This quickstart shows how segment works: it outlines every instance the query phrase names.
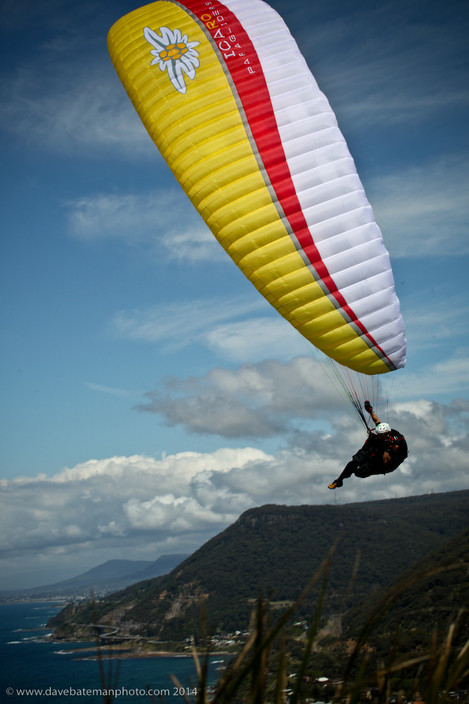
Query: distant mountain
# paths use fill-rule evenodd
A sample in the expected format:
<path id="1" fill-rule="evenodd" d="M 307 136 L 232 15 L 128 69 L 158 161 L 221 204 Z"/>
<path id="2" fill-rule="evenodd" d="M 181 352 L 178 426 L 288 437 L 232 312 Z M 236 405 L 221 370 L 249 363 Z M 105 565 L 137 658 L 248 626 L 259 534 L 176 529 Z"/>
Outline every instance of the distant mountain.
<path id="1" fill-rule="evenodd" d="M 55 583 L 24 590 L 6 591 L 0 592 L 0 598 L 10 598 L 59 597 L 81 596 L 87 597 L 92 593 L 100 595 L 121 589 L 142 580 L 157 577 L 168 573 L 189 556 L 182 554 L 161 555 L 156 561 L 110 560 L 91 569 L 73 578 Z"/>
<path id="2" fill-rule="evenodd" d="M 190 555 L 178 554 L 171 554 L 169 555 L 163 555 L 155 561 L 150 563 L 144 568 L 138 571 L 136 571 L 131 575 L 133 582 L 137 582 L 150 579 L 167 574 L 173 570 L 178 565 Z"/>
<path id="3" fill-rule="evenodd" d="M 251 609 L 260 591 L 281 605 L 295 600 L 337 541 L 328 576 L 328 587 L 324 616 L 345 612 L 389 585 L 399 574 L 468 527 L 469 521 L 469 491 L 457 492 L 333 506 L 281 506 L 269 505 L 247 511 L 231 526 L 209 541 L 179 565 L 170 574 L 140 583 L 100 600 L 95 611 L 100 622 L 110 621 L 124 633 L 178 641 L 200 632 L 200 602 L 204 600 L 207 623 L 210 630 L 225 632 L 247 628 Z M 80 636 L 80 629 L 73 624 L 93 622 L 92 610 L 86 605 L 66 607 L 49 624 L 59 637 Z M 303 616 L 311 615 L 315 597 L 314 593 L 302 606 Z"/>

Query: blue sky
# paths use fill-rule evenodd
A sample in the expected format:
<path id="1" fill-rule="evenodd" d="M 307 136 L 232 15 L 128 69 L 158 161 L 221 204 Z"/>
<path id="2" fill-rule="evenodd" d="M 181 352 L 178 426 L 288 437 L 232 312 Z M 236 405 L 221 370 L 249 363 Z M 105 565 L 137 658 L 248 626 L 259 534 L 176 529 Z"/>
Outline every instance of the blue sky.
<path id="1" fill-rule="evenodd" d="M 113 22 L 140 3 L 56 0 L 45 3 L 1 2 L 1 208 L 2 252 L 1 441 L 3 588 L 40 584 L 71 576 L 113 557 L 155 559 L 164 552 L 190 552 L 254 505 L 344 502 L 467 488 L 469 391 L 468 338 L 468 173 L 469 169 L 468 10 L 466 2 L 366 2 L 291 3 L 281 0 L 270 3 L 283 16 L 338 117 L 390 252 L 408 338 L 408 366 L 384 382 L 389 420 L 409 437 L 412 452 L 403 469 L 384 479 L 354 480 L 333 496 L 326 487 L 363 439 L 363 431 L 336 396 L 308 344 L 271 309 L 226 256 L 185 197 L 142 126 L 119 81 L 107 53 L 106 34 Z M 179 243 L 180 258 L 167 243 Z"/>

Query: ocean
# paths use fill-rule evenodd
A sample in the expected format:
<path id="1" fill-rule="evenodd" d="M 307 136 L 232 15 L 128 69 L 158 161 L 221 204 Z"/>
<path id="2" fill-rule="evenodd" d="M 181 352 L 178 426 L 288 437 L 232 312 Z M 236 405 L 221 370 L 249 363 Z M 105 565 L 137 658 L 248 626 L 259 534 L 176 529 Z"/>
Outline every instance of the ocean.
<path id="1" fill-rule="evenodd" d="M 104 688 L 100 677 L 99 664 L 87 648 L 92 648 L 95 643 L 55 643 L 50 641 L 45 626 L 48 620 L 57 611 L 57 604 L 46 602 L 0 604 L 0 701 L 8 704 L 45 702 L 59 704 L 78 702 L 103 703 L 103 694 L 109 693 L 114 694 L 113 701 L 119 704 L 142 703 L 163 699 L 168 704 L 182 704 L 184 694 L 194 701 L 197 683 L 196 669 L 192 657 L 178 656 L 139 659 L 131 658 L 103 662 L 106 677 Z M 210 664 L 210 680 L 214 684 L 227 656 L 213 655 Z M 178 688 L 171 678 L 172 673 L 182 686 Z M 118 663 L 117 680 L 113 681 Z M 149 689 L 153 692 L 154 700 L 148 694 Z"/>

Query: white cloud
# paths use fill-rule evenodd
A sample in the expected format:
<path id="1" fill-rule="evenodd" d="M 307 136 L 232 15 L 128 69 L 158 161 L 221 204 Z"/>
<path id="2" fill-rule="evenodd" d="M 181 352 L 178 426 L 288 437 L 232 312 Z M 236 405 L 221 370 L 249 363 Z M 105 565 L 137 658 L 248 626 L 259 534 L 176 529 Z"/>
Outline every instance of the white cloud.
<path id="1" fill-rule="evenodd" d="M 307 341 L 285 321 L 278 316 L 270 318 L 253 318 L 246 320 L 219 325 L 207 331 L 204 337 L 204 341 L 208 348 L 217 352 L 227 359 L 239 362 L 247 360 L 256 361 L 272 356 L 283 359 L 311 351 L 311 344 Z"/>
<path id="2" fill-rule="evenodd" d="M 312 350 L 311 345 L 277 314 L 263 298 L 253 291 L 252 295 L 226 298 L 208 299 L 174 302 L 142 309 L 124 310 L 116 313 L 110 324 L 111 329 L 117 337 L 162 345 L 163 350 L 170 351 L 192 345 L 202 345 L 226 359 L 240 362 L 248 360 L 255 361 L 270 356 L 290 358 L 296 354 L 305 353 Z M 255 313 L 270 313 L 271 317 L 264 315 L 260 317 Z"/>
<path id="3" fill-rule="evenodd" d="M 433 364 L 424 366 L 419 370 L 411 372 L 397 373 L 393 393 L 400 398 L 411 398 L 417 396 L 429 398 L 447 397 L 466 397 L 469 390 L 469 358 L 466 350 L 459 350 L 456 354 L 448 356 Z"/>
<path id="4" fill-rule="evenodd" d="M 8 132 L 18 135 L 25 146 L 33 145 L 54 153 L 98 157 L 104 154 L 124 154 L 129 157 L 147 158 L 151 141 L 122 86 L 113 67 L 106 49 L 106 25 L 112 21 L 112 12 L 108 14 L 104 8 L 82 3 L 78 5 L 69 3 L 36 7 L 29 3 L 26 9 L 23 2 L 20 23 L 17 14 L 13 9 L 7 13 L 10 33 L 17 46 L 11 55 L 15 63 L 4 62 L 0 98 L 0 126 Z M 154 149 L 152 159 L 160 159 Z"/>
<path id="5" fill-rule="evenodd" d="M 453 158 L 433 163 L 425 164 L 392 174 L 378 177 L 371 181 L 367 189 L 378 222 L 386 235 L 386 240 L 394 258 L 403 257 L 459 257 L 469 254 L 467 185 L 469 181 L 469 171 L 466 158 Z"/>
<path id="6" fill-rule="evenodd" d="M 159 414 L 169 426 L 183 425 L 187 431 L 199 434 L 216 434 L 227 438 L 270 437 L 287 434 L 298 430 L 302 423 L 317 419 L 327 422 L 337 410 L 342 408 L 340 397 L 337 393 L 324 366 L 310 357 L 298 357 L 285 363 L 274 360 L 267 360 L 253 364 L 244 364 L 234 370 L 215 368 L 203 377 L 163 381 L 159 388 L 146 394 L 148 400 L 146 404 L 139 406 L 141 410 Z M 365 389 L 368 385 L 368 398 L 373 399 L 376 378 L 362 375 L 359 382 Z"/>
<path id="7" fill-rule="evenodd" d="M 469 450 L 467 423 L 469 404 L 456 403 L 447 405 L 416 401 L 391 408 L 392 424 L 404 432 L 409 440 L 410 457 L 394 474 L 361 480 L 353 476 L 333 495 L 326 487 L 365 439 L 363 429 L 343 418 L 335 432 L 298 435 L 295 446 L 272 455 L 252 447 L 220 449 L 212 453 L 185 452 L 158 459 L 138 455 L 88 461 L 50 477 L 24 478 L 0 483 L 0 515 L 2 542 L 2 565 L 13 575 L 18 570 L 31 587 L 47 569 L 49 576 L 64 562 L 78 574 L 80 564 L 91 566 L 117 555 L 131 559 L 153 559 L 165 552 L 191 552 L 237 519 L 244 510 L 268 503 L 299 505 L 370 500 L 467 488 L 467 454 Z M 29 576 L 24 575 L 25 562 L 29 567 Z M 255 378 L 249 386 L 260 384 Z"/>
<path id="8" fill-rule="evenodd" d="M 212 454 L 182 453 L 157 460 L 150 457 L 115 457 L 104 460 L 90 460 L 51 477 L 24 478 L 2 482 L 2 551 L 32 550 L 40 545 L 44 548 L 99 540 L 101 535 L 130 535 L 142 528 L 139 520 L 134 521 L 132 508 L 140 504 L 147 507 L 153 517 L 151 525 L 156 541 L 158 532 L 175 535 L 180 508 L 190 496 L 191 487 L 196 480 L 200 482 L 210 472 L 222 474 L 235 467 L 243 467 L 252 462 L 269 461 L 269 457 L 259 449 L 220 449 Z"/>
<path id="9" fill-rule="evenodd" d="M 98 384 L 91 382 L 85 382 L 85 386 L 90 389 L 96 391 L 113 396 L 129 398 L 132 398 L 136 396 L 136 392 L 131 390 L 116 388 Z"/>
<path id="10" fill-rule="evenodd" d="M 353 418 L 355 413 L 340 383 L 346 382 L 348 392 L 362 401 L 366 398 L 378 401 L 383 405 L 383 400 L 404 401 L 410 399 L 465 398 L 469 387 L 469 363 L 467 354 L 459 353 L 412 371 L 406 369 L 379 377 L 357 374 L 332 363 L 332 375 L 327 362 L 319 362 L 310 357 L 298 357 L 285 362 L 266 360 L 250 364 L 244 364 L 233 370 L 218 368 L 212 370 L 204 376 L 163 380 L 158 388 L 146 393 L 147 403 L 137 406 L 140 410 L 158 414 L 168 426 L 180 425 L 188 432 L 203 435 L 217 435 L 228 438 L 294 437 L 314 420 L 324 423 L 337 423 L 337 415 L 347 410 Z M 334 370 L 341 378 L 335 378 Z"/>
<path id="11" fill-rule="evenodd" d="M 426 291 L 419 293 L 415 293 L 406 311 L 405 318 L 409 341 L 409 345 L 420 354 L 423 350 L 428 350 L 443 344 L 447 345 L 447 355 L 451 357 L 458 345 L 466 345 L 469 331 L 469 305 L 466 301 L 465 297 L 461 297 L 460 293 L 442 296 L 432 292 Z"/>
<path id="12" fill-rule="evenodd" d="M 181 189 L 175 188 L 140 194 L 98 194 L 81 198 L 67 204 L 69 228 L 70 233 L 74 236 L 88 242 L 112 240 L 123 242 L 130 247 L 144 249 L 145 253 L 152 251 L 159 256 L 163 255 L 169 260 L 199 261 L 224 260 L 226 256 Z"/>
<path id="13" fill-rule="evenodd" d="M 168 259 L 177 260 L 184 263 L 191 262 L 207 262 L 211 261 L 228 262 L 228 257 L 209 229 L 195 212 L 184 194 L 185 202 L 177 212 L 178 216 L 176 222 L 172 221 L 172 227 L 166 229 L 165 236 L 161 238 L 161 244 L 165 248 Z M 191 212 L 187 212 L 187 218 L 178 219 L 190 208 Z"/>
<path id="14" fill-rule="evenodd" d="M 112 65 L 70 62 L 70 52 L 67 59 L 60 63 L 37 60 L 19 69 L 2 91 L 0 122 L 3 128 L 20 136 L 26 143 L 33 142 L 53 152 L 73 153 L 78 151 L 92 154 L 97 150 L 123 153 L 130 157 L 144 158 L 152 142 L 133 108 L 113 71 Z M 158 160 L 156 148 L 154 158 Z"/>
<path id="15" fill-rule="evenodd" d="M 201 345 L 217 353 L 222 359 L 246 364 L 245 369 L 250 368 L 263 379 L 270 377 L 277 390 L 277 396 L 286 399 L 294 396 L 297 409 L 306 395 L 321 400 L 316 407 L 322 410 L 332 387 L 324 371 L 324 358 L 289 325 L 272 311 L 272 317 L 251 317 L 259 310 L 271 308 L 259 296 L 215 301 L 205 300 L 178 303 L 146 309 L 120 312 L 111 322 L 114 333 L 125 338 L 159 344 L 162 351 L 170 352 L 188 345 Z M 469 375 L 466 344 L 469 317 L 458 297 L 435 297 L 430 307 L 428 293 L 422 293 L 420 297 L 414 296 L 412 306 L 405 316 L 412 364 L 405 370 L 381 377 L 379 383 L 399 398 L 421 397 L 432 398 L 443 396 L 447 399 L 467 392 Z M 159 388 L 147 394 L 148 402 L 141 409 L 161 414 L 170 425 L 180 424 L 197 433 L 213 433 L 235 437 L 249 437 L 274 434 L 283 423 L 265 404 L 265 410 L 257 397 L 248 405 L 244 400 L 248 395 L 244 390 L 244 367 L 237 371 L 215 370 L 203 378 L 176 382 L 163 381 Z M 298 361 L 293 357 L 307 354 L 303 363 L 308 369 L 306 381 Z M 370 390 L 373 377 L 358 376 L 365 388 Z M 222 388 L 228 377 L 232 378 L 231 390 Z M 312 400 L 307 410 L 314 417 L 316 413 Z M 423 352 L 438 353 L 438 358 L 426 357 Z M 265 361 L 269 359 L 288 360 L 286 364 Z M 329 392 L 322 387 L 325 380 L 328 385 Z"/>
<path id="16" fill-rule="evenodd" d="M 66 548 L 72 551 L 119 547 L 129 551 L 129 560 L 134 557 L 130 550 L 135 541 L 145 543 L 141 534 L 150 531 L 154 560 L 163 551 L 182 545 L 181 552 L 187 551 L 187 544 L 193 549 L 238 517 L 238 506 L 234 503 L 234 512 L 229 502 L 215 511 L 217 492 L 206 492 L 212 475 L 221 476 L 235 468 L 245 467 L 252 463 L 268 463 L 273 459 L 262 451 L 254 448 L 237 449 L 221 449 L 210 454 L 189 452 L 156 459 L 142 456 L 120 457 L 89 461 L 63 471 L 51 477 L 22 478 L 0 482 L 1 559 L 20 562 L 26 554 L 32 562 L 45 555 L 53 562 L 59 550 Z"/>

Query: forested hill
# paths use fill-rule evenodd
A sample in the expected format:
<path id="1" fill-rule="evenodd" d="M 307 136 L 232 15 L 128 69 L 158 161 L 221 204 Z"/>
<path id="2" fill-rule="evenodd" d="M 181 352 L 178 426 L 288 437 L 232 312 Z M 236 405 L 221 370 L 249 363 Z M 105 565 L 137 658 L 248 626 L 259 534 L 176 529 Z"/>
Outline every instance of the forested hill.
<path id="1" fill-rule="evenodd" d="M 166 576 L 142 582 L 103 599 L 98 605 L 98 619 L 109 619 L 125 632 L 167 639 L 181 639 L 200 632 L 200 600 L 204 599 L 209 628 L 224 632 L 246 629 L 253 602 L 261 590 L 274 601 L 294 601 L 337 540 L 328 579 L 328 595 L 324 611 L 326 615 L 346 611 L 391 582 L 402 572 L 469 526 L 469 491 L 449 493 L 334 506 L 286 506 L 268 505 L 247 511 L 231 526 L 209 541 Z M 57 628 L 56 635 L 79 635 L 73 623 L 87 623 L 92 620 L 90 608 L 71 606 L 60 613 L 50 625 Z M 358 559 L 360 564 L 351 590 L 349 584 Z M 311 603 L 304 602 L 303 610 L 311 610 Z"/>
<path id="2" fill-rule="evenodd" d="M 368 644 L 373 646 L 378 656 L 383 655 L 389 647 L 389 634 L 400 633 L 400 648 L 409 651 L 421 649 L 426 645 L 430 648 L 434 631 L 438 632 L 440 638 L 445 635 L 452 624 L 456 627 L 452 638 L 453 644 L 462 647 L 468 636 L 469 592 L 469 582 L 467 578 L 469 566 L 469 528 L 460 533 L 407 570 L 393 583 L 391 589 L 381 590 L 349 612 L 344 620 L 345 635 L 353 637 L 373 613 L 377 613 L 386 598 L 387 606 L 380 615 L 379 628 L 373 630 L 368 637 Z"/>

